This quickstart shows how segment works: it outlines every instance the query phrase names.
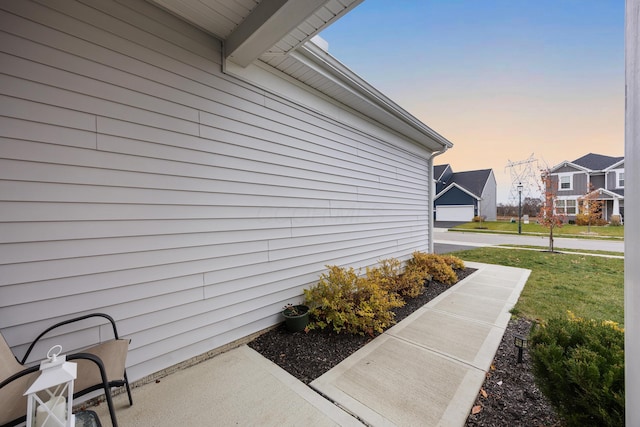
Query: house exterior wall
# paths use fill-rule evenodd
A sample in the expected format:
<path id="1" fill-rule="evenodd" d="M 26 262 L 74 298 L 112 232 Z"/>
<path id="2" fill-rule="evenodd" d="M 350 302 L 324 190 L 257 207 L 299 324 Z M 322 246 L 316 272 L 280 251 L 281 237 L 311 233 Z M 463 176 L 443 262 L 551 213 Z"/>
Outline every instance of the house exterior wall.
<path id="1" fill-rule="evenodd" d="M 624 172 L 624 165 L 620 166 L 620 167 L 607 172 L 606 178 L 607 180 L 607 185 L 606 189 L 611 190 L 619 190 L 624 188 L 624 185 L 622 186 L 619 185 L 619 175 Z"/>
<path id="2" fill-rule="evenodd" d="M 558 196 L 579 196 L 583 195 L 587 192 L 588 182 L 588 175 L 584 172 L 577 172 L 568 174 L 571 178 L 571 189 L 562 189 L 558 185 Z M 564 175 L 559 173 L 558 178 L 560 175 Z"/>
<path id="3" fill-rule="evenodd" d="M 617 175 L 616 171 L 608 171 L 605 176 L 606 178 L 606 187 L 603 187 L 609 190 L 613 190 L 617 189 Z"/>
<path id="4" fill-rule="evenodd" d="M 39 331 L 61 319 L 88 312 L 105 312 L 116 318 L 121 335 L 132 339 L 127 366 L 132 381 L 280 322 L 279 312 L 284 304 L 300 300 L 302 289 L 315 283 L 326 264 L 365 266 L 387 257 L 407 258 L 414 250 L 427 250 L 429 221 L 427 159 L 431 153 L 344 110 L 342 122 L 220 72 L 220 44 L 208 35 L 142 0 L 122 2 L 49 0 L 45 5 L 29 1 L 0 3 L 0 98 L 0 324 L 0 330 L 18 356 Z M 55 338 L 67 350 L 101 339 L 98 328 Z M 336 111 L 341 106 L 320 100 Z"/>
<path id="5" fill-rule="evenodd" d="M 591 175 L 589 179 L 591 184 L 594 189 L 602 188 L 606 188 L 605 183 L 605 174 L 593 174 L 595 175 Z M 587 188 L 585 188 L 585 194 L 588 190 L 588 185 L 587 183 Z"/>
<path id="6" fill-rule="evenodd" d="M 492 170 L 490 174 L 482 193 L 480 203 L 480 215 L 485 216 L 488 221 L 497 221 L 497 184 Z"/>

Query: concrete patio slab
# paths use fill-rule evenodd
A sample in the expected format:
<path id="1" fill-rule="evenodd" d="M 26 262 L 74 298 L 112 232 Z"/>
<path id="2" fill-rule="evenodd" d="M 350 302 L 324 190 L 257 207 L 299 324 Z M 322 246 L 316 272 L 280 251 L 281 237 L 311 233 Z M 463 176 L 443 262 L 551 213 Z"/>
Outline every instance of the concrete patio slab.
<path id="1" fill-rule="evenodd" d="M 363 426 L 356 419 L 328 401 L 282 369 L 247 346 L 241 346 L 196 365 L 169 375 L 156 383 L 152 383 L 133 389 L 134 406 L 129 406 L 124 394 L 116 396 L 118 424 L 123 427 L 229 426 Z M 111 427 L 106 404 L 93 408 L 99 416 L 103 427 Z"/>

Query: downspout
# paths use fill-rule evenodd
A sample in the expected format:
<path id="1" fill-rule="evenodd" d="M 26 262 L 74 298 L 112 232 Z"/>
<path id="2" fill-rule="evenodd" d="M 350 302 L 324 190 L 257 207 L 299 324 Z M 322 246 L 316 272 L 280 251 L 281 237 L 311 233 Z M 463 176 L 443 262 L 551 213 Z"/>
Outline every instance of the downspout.
<path id="1" fill-rule="evenodd" d="M 434 229 L 434 201 L 436 188 L 433 169 L 434 166 L 433 161 L 434 158 L 446 152 L 449 147 L 445 146 L 443 150 L 434 152 L 431 155 L 428 159 L 427 163 L 428 171 L 429 188 L 428 195 L 428 210 L 429 214 L 428 219 L 429 223 L 428 230 L 428 253 L 434 253 L 433 231 Z"/>

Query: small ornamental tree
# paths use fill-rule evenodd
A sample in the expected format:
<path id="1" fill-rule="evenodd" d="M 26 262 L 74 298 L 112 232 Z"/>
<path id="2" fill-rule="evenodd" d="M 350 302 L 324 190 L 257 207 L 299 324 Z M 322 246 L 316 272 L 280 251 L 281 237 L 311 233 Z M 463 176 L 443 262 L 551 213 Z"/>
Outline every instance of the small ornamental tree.
<path id="1" fill-rule="evenodd" d="M 579 214 L 575 222 L 579 225 L 587 225 L 589 234 L 591 231 L 591 225 L 603 225 L 602 212 L 603 202 L 598 199 L 598 195 L 592 183 L 589 183 L 586 194 L 580 199 L 582 202 L 579 207 Z"/>
<path id="2" fill-rule="evenodd" d="M 547 169 L 542 174 L 542 181 L 544 193 L 543 195 L 544 201 L 540 211 L 541 213 L 540 224 L 549 229 L 549 251 L 554 253 L 553 238 L 553 229 L 562 227 L 565 217 L 564 213 L 558 213 L 555 208 L 557 196 L 557 184 L 552 179 Z"/>

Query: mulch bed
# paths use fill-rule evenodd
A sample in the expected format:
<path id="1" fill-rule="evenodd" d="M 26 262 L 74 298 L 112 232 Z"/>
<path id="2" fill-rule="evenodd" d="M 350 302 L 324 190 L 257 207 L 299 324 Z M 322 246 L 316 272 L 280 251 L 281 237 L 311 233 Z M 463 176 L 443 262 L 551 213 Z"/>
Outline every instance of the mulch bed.
<path id="1" fill-rule="evenodd" d="M 532 323 L 523 319 L 515 319 L 510 321 L 496 355 L 491 369 L 474 405 L 477 413 L 469 416 L 466 425 L 476 427 L 531 426 L 560 426 L 552 409 L 544 397 L 534 384 L 529 356 L 525 352 L 523 364 L 516 364 L 517 356 L 514 345 L 514 334 L 527 335 Z M 332 333 L 330 329 L 291 333 L 282 324 L 263 334 L 248 344 L 252 348 L 287 371 L 301 381 L 308 384 L 326 372 L 373 339 L 374 337 Z M 397 323 L 450 287 L 437 282 L 429 282 L 425 287 L 424 293 L 416 298 L 407 301 L 405 305 L 394 310 Z M 458 273 L 459 281 L 476 270 L 468 268 Z"/>

